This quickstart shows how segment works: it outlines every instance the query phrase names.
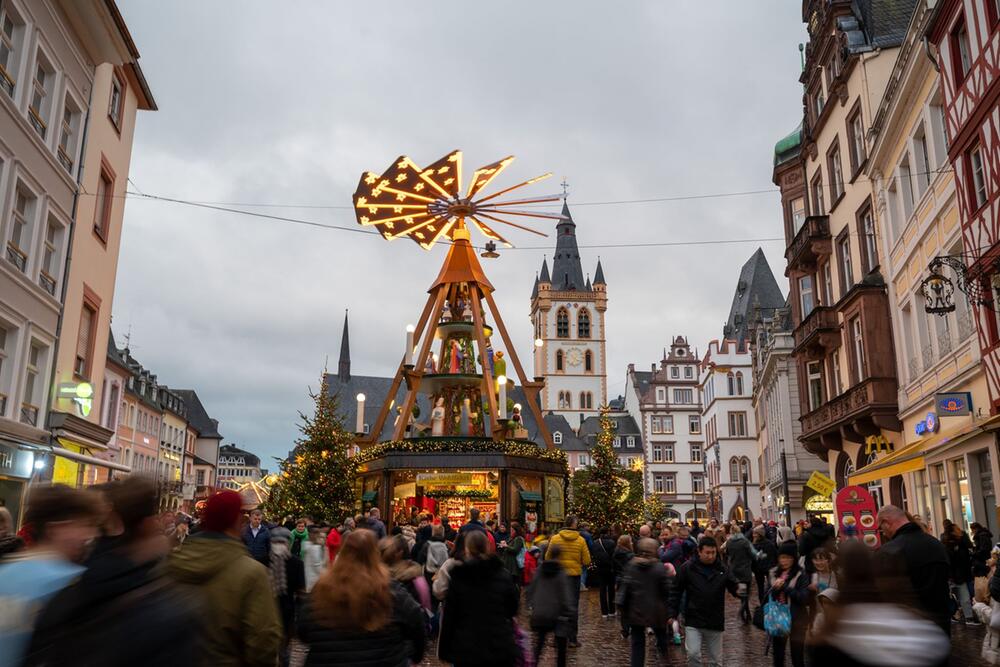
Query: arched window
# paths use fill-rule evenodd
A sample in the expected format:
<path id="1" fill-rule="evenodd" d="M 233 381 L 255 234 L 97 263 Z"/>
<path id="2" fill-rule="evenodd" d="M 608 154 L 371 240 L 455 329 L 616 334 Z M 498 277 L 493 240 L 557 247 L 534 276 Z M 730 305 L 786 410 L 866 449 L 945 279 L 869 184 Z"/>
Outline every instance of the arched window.
<path id="1" fill-rule="evenodd" d="M 586 309 L 581 309 L 578 314 L 577 319 L 577 326 L 578 338 L 590 338 L 591 334 L 590 317 L 589 311 Z"/>
<path id="2" fill-rule="evenodd" d="M 557 350 L 556 355 L 555 369 L 560 372 L 564 370 L 564 354 L 562 350 Z"/>
<path id="3" fill-rule="evenodd" d="M 727 374 L 728 395 L 732 396 L 735 395 L 735 380 L 734 376 L 732 372 Z"/>
<path id="4" fill-rule="evenodd" d="M 570 391 L 565 391 L 565 409 L 572 409 L 572 395 Z"/>
<path id="5" fill-rule="evenodd" d="M 846 453 L 839 452 L 835 468 L 835 480 L 837 484 L 837 488 L 841 489 L 847 486 L 850 476 L 854 473 L 855 469 L 852 461 Z"/>
<path id="6" fill-rule="evenodd" d="M 735 376 L 736 382 L 736 395 L 744 395 L 743 382 L 743 372 L 737 372 Z"/>
<path id="7" fill-rule="evenodd" d="M 579 405 L 581 409 L 583 409 L 587 408 L 587 393 L 585 392 L 580 392 L 580 401 Z"/>
<path id="8" fill-rule="evenodd" d="M 741 482 L 742 480 L 742 475 L 746 474 L 745 475 L 748 483 L 752 483 L 752 479 L 749 458 L 743 457 L 740 462 L 741 476 Z"/>
<path id="9" fill-rule="evenodd" d="M 731 482 L 741 482 L 740 473 L 740 460 L 736 457 L 732 457 L 729 462 L 730 474 Z"/>
<path id="10" fill-rule="evenodd" d="M 569 322 L 569 315 L 568 311 L 565 307 L 561 307 L 557 312 L 557 338 L 569 338 L 570 327 Z"/>
<path id="11" fill-rule="evenodd" d="M 587 406 L 585 406 L 589 409 L 593 409 L 593 395 L 591 392 L 587 392 Z"/>
<path id="12" fill-rule="evenodd" d="M 593 372 L 593 355 L 591 351 L 587 350 L 584 356 L 584 364 L 585 372 Z"/>
<path id="13" fill-rule="evenodd" d="M 559 431 L 554 431 L 552 435 L 553 443 L 557 445 L 561 445 L 563 440 L 562 433 Z"/>

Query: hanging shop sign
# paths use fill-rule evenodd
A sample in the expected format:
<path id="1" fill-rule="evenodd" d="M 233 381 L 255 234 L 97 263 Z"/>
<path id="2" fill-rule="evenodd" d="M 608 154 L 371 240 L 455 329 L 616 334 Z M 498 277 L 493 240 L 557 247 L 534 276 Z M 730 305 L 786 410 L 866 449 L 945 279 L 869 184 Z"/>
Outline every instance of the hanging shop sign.
<path id="1" fill-rule="evenodd" d="M 849 486 L 836 493 L 835 506 L 838 525 L 838 535 L 840 540 L 851 539 L 860 539 L 867 547 L 874 548 L 879 546 L 880 541 L 876 519 L 877 511 L 874 499 L 868 490 L 860 486 Z"/>
<path id="2" fill-rule="evenodd" d="M 834 504 L 831 497 L 818 494 L 809 497 L 804 504 L 804 508 L 807 512 L 819 514 L 832 514 L 834 511 Z"/>
<path id="3" fill-rule="evenodd" d="M 836 483 L 834 480 L 817 470 L 811 474 L 805 485 L 815 491 L 820 496 L 831 497 L 836 488 Z"/>
<path id="4" fill-rule="evenodd" d="M 893 447 L 891 442 L 883 435 L 879 434 L 865 437 L 865 443 L 866 447 L 865 451 L 866 455 L 883 451 L 888 452 L 892 451 Z"/>
<path id="5" fill-rule="evenodd" d="M 972 414 L 972 398 L 971 393 L 966 392 L 935 393 L 935 405 L 938 414 L 942 416 L 966 416 Z"/>
<path id="6" fill-rule="evenodd" d="M 88 417 L 91 411 L 93 402 L 93 388 L 91 384 L 87 382 L 73 383 L 73 382 L 60 384 L 58 388 L 58 398 L 72 401 L 78 413 L 82 417 Z"/>
<path id="7" fill-rule="evenodd" d="M 915 433 L 920 436 L 932 433 L 937 432 L 939 428 L 939 421 L 936 413 L 930 412 L 926 415 L 925 419 L 917 423 L 915 427 Z"/>

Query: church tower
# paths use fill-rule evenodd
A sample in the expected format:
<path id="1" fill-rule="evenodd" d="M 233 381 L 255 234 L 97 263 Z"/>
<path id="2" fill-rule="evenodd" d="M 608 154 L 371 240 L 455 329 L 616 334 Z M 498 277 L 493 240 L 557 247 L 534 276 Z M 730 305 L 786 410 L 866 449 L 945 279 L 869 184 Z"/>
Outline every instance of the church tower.
<path id="1" fill-rule="evenodd" d="M 556 226 L 557 238 L 551 273 L 545 258 L 535 281 L 531 296 L 531 314 L 536 342 L 534 361 L 534 375 L 544 377 L 546 381 L 541 397 L 543 411 L 563 415 L 575 430 L 585 417 L 598 415 L 600 406 L 607 403 L 607 381 L 605 319 L 607 295 L 604 273 L 599 258 L 592 283 L 588 273 L 585 280 L 576 237 L 576 226 L 565 201 L 561 212 L 564 217 Z"/>

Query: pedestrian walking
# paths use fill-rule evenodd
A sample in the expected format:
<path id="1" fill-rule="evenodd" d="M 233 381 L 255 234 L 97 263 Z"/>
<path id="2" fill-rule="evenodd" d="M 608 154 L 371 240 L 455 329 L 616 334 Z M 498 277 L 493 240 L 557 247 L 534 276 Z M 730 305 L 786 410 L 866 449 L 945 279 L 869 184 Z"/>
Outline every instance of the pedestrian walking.
<path id="1" fill-rule="evenodd" d="M 325 569 L 330 563 L 326 546 L 327 536 L 319 526 L 308 527 L 309 539 L 302 547 L 302 555 L 305 583 L 305 592 L 310 592 Z M 336 528 L 331 526 L 330 531 L 336 532 Z"/>
<path id="2" fill-rule="evenodd" d="M 655 637 L 658 652 L 664 657 L 668 646 L 667 623 L 669 616 L 667 603 L 670 596 L 670 588 L 667 573 L 657 554 L 657 543 L 648 537 L 639 540 L 636 554 L 625 569 L 622 584 L 616 599 L 623 621 L 630 630 L 631 656 L 630 661 L 631 667 L 641 667 L 645 664 L 646 628 L 651 628 Z"/>
<path id="3" fill-rule="evenodd" d="M 570 588 L 571 584 L 558 558 L 562 547 L 555 544 L 550 551 L 550 558 L 540 564 L 536 575 L 527 589 L 526 598 L 531 608 L 531 628 L 536 634 L 534 658 L 537 665 L 543 651 L 548 635 L 552 634 L 555 639 L 558 667 L 565 667 L 567 659 L 568 623 L 572 608 Z"/>
<path id="4" fill-rule="evenodd" d="M 949 563 L 949 582 L 951 593 L 958 601 L 966 625 L 975 625 L 979 624 L 973 615 L 969 585 L 972 580 L 972 556 L 973 544 L 968 535 L 958 525 L 946 520 L 944 525 L 945 531 L 940 538 L 947 552 Z"/>
<path id="5" fill-rule="evenodd" d="M 405 667 L 422 662 L 426 642 L 424 618 L 419 605 L 401 586 L 390 578 L 388 568 L 381 562 L 374 531 L 358 530 L 349 534 L 344 540 L 337 558 L 318 580 L 302 611 L 298 624 L 298 637 L 309 647 L 305 667 L 376 665 L 390 667 Z"/>
<path id="6" fill-rule="evenodd" d="M 946 549 L 941 542 L 921 529 L 919 525 L 908 520 L 904 511 L 892 505 L 885 505 L 879 511 L 877 517 L 879 530 L 888 540 L 878 551 L 879 558 L 892 561 L 880 568 L 886 571 L 898 571 L 907 575 L 919 609 L 932 618 L 946 634 L 950 634 L 950 605 L 949 582 L 951 566 Z M 838 582 L 843 586 L 846 582 Z"/>
<path id="7" fill-rule="evenodd" d="M 521 654 L 515 636 L 514 618 L 517 614 L 519 601 L 516 589 L 498 558 L 489 552 L 489 542 L 485 531 L 471 530 L 465 534 L 465 558 L 452 569 L 444 609 L 439 642 L 439 658 L 458 667 L 511 667 Z"/>
<path id="8" fill-rule="evenodd" d="M 594 541 L 591 550 L 591 560 L 594 565 L 597 579 L 600 605 L 602 618 L 609 618 L 615 615 L 616 610 L 615 601 L 616 577 L 613 557 L 616 546 L 608 528 L 604 527 L 598 531 L 598 536 Z"/>
<path id="9" fill-rule="evenodd" d="M 463 561 L 465 557 L 465 545 L 466 535 L 461 534 L 457 534 L 453 549 L 450 556 L 439 568 L 434 575 L 432 583 L 432 593 L 438 600 L 443 601 L 446 599 L 450 581 L 451 571 Z"/>
<path id="10" fill-rule="evenodd" d="M 379 541 L 378 545 L 382 561 L 389 569 L 390 577 L 402 586 L 429 615 L 431 610 L 430 590 L 420 565 L 405 556 L 410 552 L 404 537 L 400 535 L 395 535 Z"/>
<path id="11" fill-rule="evenodd" d="M 306 518 L 301 518 L 297 520 L 295 527 L 291 532 L 291 539 L 290 550 L 292 555 L 299 558 L 302 558 L 303 545 L 309 542 L 309 533 L 307 528 L 308 524 Z"/>
<path id="12" fill-rule="evenodd" d="M 704 538 L 698 545 L 696 556 L 679 568 L 674 588 L 670 595 L 668 616 L 675 618 L 680 616 L 682 597 L 684 601 L 685 646 L 689 666 L 695 667 L 699 664 L 717 667 L 722 665 L 725 596 L 727 590 L 735 597 L 739 597 L 740 585 L 723 567 L 718 559 L 718 545 L 713 538 Z M 702 648 L 709 654 L 707 662 L 702 660 Z"/>
<path id="13" fill-rule="evenodd" d="M 270 530 L 263 523 L 263 514 L 261 510 L 256 509 L 251 512 L 249 522 L 243 530 L 241 537 L 251 557 L 267 567 L 270 565 Z"/>
<path id="14" fill-rule="evenodd" d="M 281 665 L 287 665 L 289 657 L 288 652 L 290 639 L 295 626 L 296 596 L 305 590 L 305 582 L 304 565 L 301 559 L 291 553 L 292 532 L 285 528 L 277 527 L 270 531 L 271 537 L 269 576 L 273 595 L 274 595 L 284 631 L 281 652 Z"/>
<path id="15" fill-rule="evenodd" d="M 805 667 L 804 648 L 806 634 L 809 624 L 809 615 L 808 611 L 810 576 L 799 564 L 799 557 L 796 542 L 789 540 L 778 547 L 778 564 L 770 571 L 769 577 L 770 587 L 768 595 L 773 601 L 789 607 L 791 618 L 790 634 L 786 636 L 771 636 L 773 661 L 774 667 L 784 667 L 786 650 L 790 643 L 791 660 L 793 667 Z"/>
<path id="16" fill-rule="evenodd" d="M 226 490 L 215 494 L 208 499 L 201 521 L 202 530 L 187 539 L 184 548 L 171 554 L 167 563 L 167 575 L 185 590 L 197 596 L 202 611 L 199 630 L 190 640 L 197 643 L 201 662 L 218 667 L 273 667 L 278 659 L 283 633 L 275 599 L 271 589 L 267 568 L 249 556 L 240 536 L 242 500 L 237 492 Z"/>
<path id="17" fill-rule="evenodd" d="M 193 600 L 168 584 L 157 565 L 171 548 L 174 538 L 164 536 L 157 514 L 157 491 L 155 483 L 145 478 L 134 476 L 104 485 L 101 492 L 107 500 L 109 510 L 105 520 L 118 533 L 114 546 L 88 561 L 86 571 L 71 585 L 59 592 L 47 605 L 38 620 L 24 664 L 26 667 L 64 665 L 112 667 L 130 667 L 139 664 L 151 667 L 194 664 L 198 659 L 197 645 L 192 639 L 200 629 Z M 186 524 L 178 519 L 178 528 Z"/>
<path id="18" fill-rule="evenodd" d="M 355 527 L 355 520 L 349 517 L 344 520 L 342 533 L 336 526 L 331 527 L 326 536 L 325 544 L 327 551 L 329 562 L 332 563 L 335 559 L 343 540 Z"/>
<path id="19" fill-rule="evenodd" d="M 762 556 L 755 559 L 752 566 L 758 597 L 759 604 L 763 605 L 765 601 L 765 595 L 768 584 L 768 575 L 771 569 L 777 565 L 777 545 L 767 537 L 767 532 L 765 526 L 759 526 L 753 529 L 753 545 Z"/>
<path id="20" fill-rule="evenodd" d="M 690 529 L 684 524 L 678 526 L 674 535 L 669 544 L 664 557 L 666 562 L 671 563 L 678 572 L 682 566 L 692 558 L 696 551 L 698 546 L 696 541 L 690 537 Z"/>
<path id="21" fill-rule="evenodd" d="M 374 532 L 379 540 L 387 536 L 386 526 L 385 525 L 380 518 L 380 509 L 373 507 L 369 511 L 365 527 Z"/>
<path id="22" fill-rule="evenodd" d="M 726 545 L 729 573 L 743 586 L 740 604 L 740 618 L 745 625 L 749 625 L 751 621 L 751 614 L 749 608 L 749 597 L 750 585 L 753 578 L 753 565 L 758 558 L 759 554 L 741 530 L 732 530 Z"/>
<path id="23" fill-rule="evenodd" d="M 497 552 L 500 559 L 518 591 L 521 589 L 525 554 L 525 542 L 522 528 L 518 522 L 511 522 L 509 530 L 502 524 L 503 532 L 497 531 L 502 538 L 497 543 Z"/>
<path id="24" fill-rule="evenodd" d="M 585 541 L 577 529 L 578 521 L 576 515 L 568 515 L 565 520 L 565 527 L 550 538 L 549 547 L 556 544 L 560 545 L 559 558 L 570 580 L 573 610 L 569 620 L 569 647 L 580 647 L 578 633 L 579 611 L 579 602 L 582 573 L 591 562 L 590 551 Z"/>
<path id="25" fill-rule="evenodd" d="M 974 584 L 975 600 L 989 603 L 988 580 L 990 572 L 989 562 L 993 548 L 993 537 L 991 532 L 979 523 L 975 522 L 970 525 L 972 533 L 973 548 L 972 557 L 972 572 Z"/>
<path id="26" fill-rule="evenodd" d="M 812 515 L 808 527 L 803 530 L 798 540 L 798 551 L 805 559 L 806 571 L 811 574 L 812 568 L 811 555 L 814 549 L 821 548 L 831 549 L 835 542 L 835 532 L 832 526 L 828 524 L 820 517 Z"/>

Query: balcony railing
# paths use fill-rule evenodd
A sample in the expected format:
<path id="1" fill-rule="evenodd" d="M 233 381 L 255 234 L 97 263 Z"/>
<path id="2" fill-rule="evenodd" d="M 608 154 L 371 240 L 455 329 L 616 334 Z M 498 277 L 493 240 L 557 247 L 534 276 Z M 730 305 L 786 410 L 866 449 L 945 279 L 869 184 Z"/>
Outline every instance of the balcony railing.
<path id="1" fill-rule="evenodd" d="M 839 396 L 825 403 L 818 408 L 802 416 L 802 437 L 817 436 L 822 433 L 833 429 L 849 421 L 889 408 L 896 413 L 897 385 L 895 378 L 870 378 L 852 387 Z"/>
<path id="2" fill-rule="evenodd" d="M 39 275 L 39 283 L 41 287 L 51 295 L 55 296 L 56 281 L 49 275 L 43 271 Z"/>
<path id="3" fill-rule="evenodd" d="M 823 306 L 817 306 L 806 316 L 794 332 L 795 345 L 797 349 L 811 347 L 818 345 L 824 347 L 834 347 L 838 336 L 826 337 L 820 335 L 824 333 L 834 333 L 839 332 L 837 313 L 835 309 Z"/>
<path id="4" fill-rule="evenodd" d="M 27 403 L 21 405 L 20 416 L 20 421 L 28 424 L 32 426 L 37 426 L 39 408 Z"/>
<path id="5" fill-rule="evenodd" d="M 22 272 L 24 272 L 26 268 L 26 262 L 27 258 L 26 254 L 11 242 L 8 242 L 7 249 L 7 258 Z"/>
<path id="6" fill-rule="evenodd" d="M 789 270 L 805 268 L 814 266 L 818 257 L 831 254 L 832 248 L 828 216 L 808 216 L 787 248 L 785 255 Z"/>

